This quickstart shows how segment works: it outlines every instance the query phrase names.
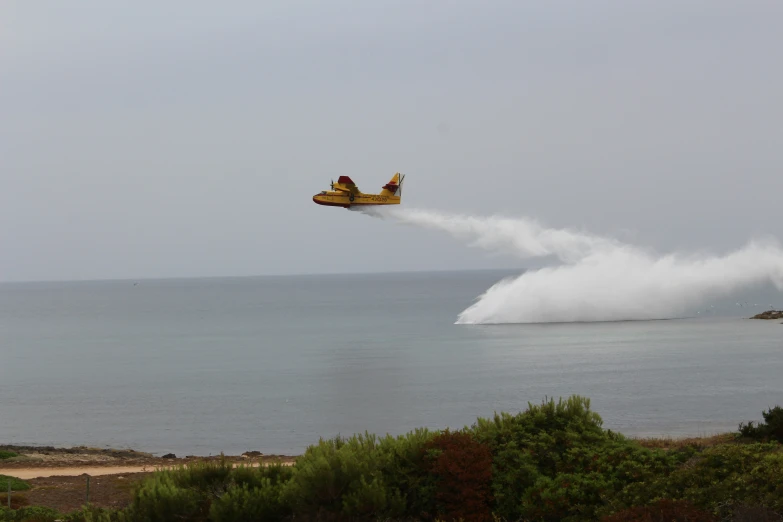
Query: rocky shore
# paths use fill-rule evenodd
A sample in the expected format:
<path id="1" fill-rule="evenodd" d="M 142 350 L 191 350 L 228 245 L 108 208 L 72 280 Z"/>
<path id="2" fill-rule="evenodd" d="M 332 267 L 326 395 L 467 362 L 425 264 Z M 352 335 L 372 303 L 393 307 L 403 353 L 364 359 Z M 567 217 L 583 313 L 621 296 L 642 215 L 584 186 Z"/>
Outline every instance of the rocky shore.
<path id="1" fill-rule="evenodd" d="M 235 462 L 293 462 L 295 456 L 267 455 L 257 451 L 249 451 L 239 455 L 188 456 L 180 457 L 170 454 L 157 457 L 151 454 L 130 449 L 105 449 L 85 447 L 58 448 L 47 446 L 0 445 L 0 452 L 9 452 L 17 455 L 13 457 L 0 459 L 0 475 L 5 470 L 28 468 L 52 468 L 82 466 L 99 467 L 132 466 L 172 466 L 197 461 L 224 459 Z"/>
<path id="2" fill-rule="evenodd" d="M 753 319 L 772 320 L 776 320 L 783 319 L 783 311 L 770 310 L 763 312 L 750 318 Z"/>

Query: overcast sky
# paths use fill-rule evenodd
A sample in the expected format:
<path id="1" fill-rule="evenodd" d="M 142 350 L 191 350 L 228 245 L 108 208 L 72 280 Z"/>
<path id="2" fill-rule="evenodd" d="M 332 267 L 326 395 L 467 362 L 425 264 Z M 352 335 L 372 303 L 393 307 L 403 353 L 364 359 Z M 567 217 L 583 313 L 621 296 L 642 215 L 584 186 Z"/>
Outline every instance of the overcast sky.
<path id="1" fill-rule="evenodd" d="M 107 2 L 103 0 L 49 1 L 4 0 L 0 5 L 0 280 L 126 278 L 511 267 L 516 261 L 471 249 L 438 232 L 402 227 L 341 209 L 316 206 L 310 198 L 342 173 L 351 176 L 363 191 L 378 191 L 396 170 L 407 174 L 403 203 L 408 206 L 461 213 L 526 215 L 552 225 L 583 228 L 660 249 L 728 251 L 757 234 L 783 235 L 783 2 L 754 0 L 559 1 L 231 1 Z"/>

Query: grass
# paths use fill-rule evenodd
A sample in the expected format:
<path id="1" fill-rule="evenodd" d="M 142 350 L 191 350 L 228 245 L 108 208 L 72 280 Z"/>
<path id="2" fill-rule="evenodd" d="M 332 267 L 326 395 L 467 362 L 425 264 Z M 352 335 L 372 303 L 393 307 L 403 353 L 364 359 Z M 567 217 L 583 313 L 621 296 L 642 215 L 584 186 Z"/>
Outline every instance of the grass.
<path id="1" fill-rule="evenodd" d="M 6 475 L 0 475 L 0 493 L 7 492 L 9 480 L 10 482 L 12 491 L 22 491 L 30 489 L 31 486 L 28 483 L 14 477 L 4 476 Z"/>
<path id="2" fill-rule="evenodd" d="M 132 474 L 124 479 L 120 479 L 116 477 L 111 477 L 111 484 L 120 491 L 124 491 L 130 493 L 135 488 L 136 484 L 148 478 L 152 473 L 140 473 L 136 474 Z"/>
<path id="3" fill-rule="evenodd" d="M 0 451 L 0 460 L 10 459 L 11 458 L 18 457 L 19 455 L 20 454 L 14 452 L 8 451 Z"/>

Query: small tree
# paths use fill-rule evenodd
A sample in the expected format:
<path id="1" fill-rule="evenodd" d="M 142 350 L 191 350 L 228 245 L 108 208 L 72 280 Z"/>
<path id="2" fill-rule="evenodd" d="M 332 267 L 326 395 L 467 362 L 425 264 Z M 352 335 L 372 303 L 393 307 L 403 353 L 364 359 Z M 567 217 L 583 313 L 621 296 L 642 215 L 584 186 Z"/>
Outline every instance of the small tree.
<path id="1" fill-rule="evenodd" d="M 770 440 L 783 443 L 783 408 L 776 406 L 762 413 L 765 422 L 754 426 L 753 420 L 747 424 L 740 423 L 739 428 L 740 435 L 757 440 L 770 441 Z"/>

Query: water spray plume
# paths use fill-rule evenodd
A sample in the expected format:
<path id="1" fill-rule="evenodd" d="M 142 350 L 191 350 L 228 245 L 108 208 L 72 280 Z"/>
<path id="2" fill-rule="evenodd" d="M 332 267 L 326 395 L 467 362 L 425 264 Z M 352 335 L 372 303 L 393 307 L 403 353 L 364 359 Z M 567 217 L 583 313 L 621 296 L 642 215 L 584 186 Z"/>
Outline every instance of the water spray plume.
<path id="1" fill-rule="evenodd" d="M 424 210 L 375 208 L 361 210 L 366 214 L 407 224 L 446 232 L 467 243 L 490 251 L 508 253 L 522 259 L 555 256 L 561 265 L 526 271 L 519 276 L 501 281 L 490 288 L 471 306 L 458 315 L 457 324 L 533 323 L 669 319 L 686 316 L 688 312 L 708 300 L 723 296 L 752 285 L 770 283 L 783 291 L 783 249 L 774 238 L 752 241 L 742 248 L 722 256 L 673 254 L 659 255 L 645 249 L 613 239 L 570 230 L 548 228 L 526 218 L 480 217 L 453 215 Z"/>

